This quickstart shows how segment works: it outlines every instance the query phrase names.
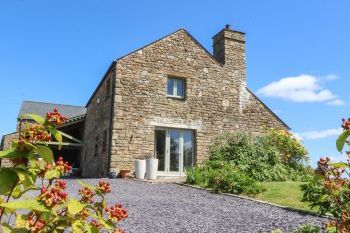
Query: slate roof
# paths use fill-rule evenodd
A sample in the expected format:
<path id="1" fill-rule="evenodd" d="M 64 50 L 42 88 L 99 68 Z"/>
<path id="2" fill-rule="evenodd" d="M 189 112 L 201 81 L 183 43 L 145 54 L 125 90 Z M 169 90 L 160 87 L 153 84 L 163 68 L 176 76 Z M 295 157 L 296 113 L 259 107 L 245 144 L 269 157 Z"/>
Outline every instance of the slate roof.
<path id="1" fill-rule="evenodd" d="M 68 118 L 73 118 L 79 116 L 85 115 L 87 109 L 83 106 L 77 106 L 60 104 L 29 101 L 23 101 L 20 108 L 18 116 L 18 119 L 21 115 L 26 114 L 33 113 L 45 117 L 47 112 L 52 112 L 56 106 L 57 110 L 58 109 L 61 114 Z"/>

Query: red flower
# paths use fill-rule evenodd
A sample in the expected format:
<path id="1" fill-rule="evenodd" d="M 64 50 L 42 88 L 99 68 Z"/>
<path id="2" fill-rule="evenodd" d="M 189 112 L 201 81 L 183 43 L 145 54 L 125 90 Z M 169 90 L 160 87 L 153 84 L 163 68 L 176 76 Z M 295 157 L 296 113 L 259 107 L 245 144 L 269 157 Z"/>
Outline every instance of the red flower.
<path id="1" fill-rule="evenodd" d="M 79 193 L 82 197 L 81 201 L 85 203 L 93 203 L 93 199 L 94 193 L 91 189 L 85 186 L 85 187 L 82 188 L 84 189 L 79 189 Z"/>
<path id="2" fill-rule="evenodd" d="M 63 116 L 63 115 L 59 113 L 57 107 L 56 109 L 55 107 L 53 112 L 49 112 L 46 114 L 46 118 L 47 122 L 48 122 L 55 125 L 60 125 L 64 124 L 67 120 L 67 118 Z"/>
<path id="3" fill-rule="evenodd" d="M 118 222 L 127 218 L 128 218 L 128 214 L 126 210 L 125 210 L 121 204 L 117 204 L 109 208 L 105 208 L 105 212 L 108 214 L 110 218 Z"/>
<path id="4" fill-rule="evenodd" d="M 55 163 L 56 169 L 62 173 L 63 174 L 67 173 L 68 171 L 72 170 L 72 167 L 68 164 L 67 160 L 66 162 L 63 161 L 63 157 L 60 156 L 56 162 Z"/>
<path id="5" fill-rule="evenodd" d="M 97 187 L 100 192 L 104 194 L 106 193 L 110 193 L 111 191 L 110 187 L 110 183 L 108 182 L 104 182 L 102 179 L 101 181 L 100 179 L 99 184 Z"/>

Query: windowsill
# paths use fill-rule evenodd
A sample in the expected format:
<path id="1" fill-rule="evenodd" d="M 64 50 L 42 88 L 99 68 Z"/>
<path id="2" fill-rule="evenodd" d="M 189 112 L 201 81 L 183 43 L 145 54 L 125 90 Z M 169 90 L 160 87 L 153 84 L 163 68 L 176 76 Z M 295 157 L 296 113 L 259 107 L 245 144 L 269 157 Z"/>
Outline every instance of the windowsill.
<path id="1" fill-rule="evenodd" d="M 168 98 L 176 99 L 180 100 L 184 100 L 186 99 L 182 96 L 175 96 L 167 95 Z"/>

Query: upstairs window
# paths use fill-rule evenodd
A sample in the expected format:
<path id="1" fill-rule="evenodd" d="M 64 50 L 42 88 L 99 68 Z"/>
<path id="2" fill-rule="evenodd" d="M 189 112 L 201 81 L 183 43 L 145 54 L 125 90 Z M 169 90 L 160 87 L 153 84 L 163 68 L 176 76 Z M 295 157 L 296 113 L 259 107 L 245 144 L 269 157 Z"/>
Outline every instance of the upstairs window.
<path id="1" fill-rule="evenodd" d="M 167 96 L 177 98 L 184 98 L 185 86 L 185 84 L 184 79 L 171 77 L 168 77 L 167 82 Z"/>

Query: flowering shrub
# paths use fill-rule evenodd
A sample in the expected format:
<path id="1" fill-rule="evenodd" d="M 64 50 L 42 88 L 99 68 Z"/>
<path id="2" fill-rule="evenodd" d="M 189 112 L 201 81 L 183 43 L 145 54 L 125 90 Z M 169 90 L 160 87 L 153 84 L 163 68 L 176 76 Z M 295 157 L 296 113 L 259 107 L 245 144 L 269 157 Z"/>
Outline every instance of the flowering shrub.
<path id="1" fill-rule="evenodd" d="M 295 167 L 304 162 L 308 160 L 308 152 L 298 139 L 294 137 L 292 133 L 284 130 L 279 130 L 272 128 L 267 130 L 264 139 L 266 144 L 276 147 L 279 152 L 281 158 L 284 163 L 290 166 Z"/>
<path id="2" fill-rule="evenodd" d="M 328 232 L 334 232 L 345 233 L 350 232 L 350 182 L 349 178 L 350 158 L 350 153 L 346 151 L 348 158 L 346 162 L 339 162 L 337 163 L 331 162 L 330 158 L 321 158 L 318 162 L 318 167 L 316 170 L 317 174 L 312 182 L 303 186 L 304 194 L 304 201 L 310 201 L 312 207 L 319 207 L 319 212 L 322 214 L 329 213 L 333 215 L 334 219 L 327 224 Z M 347 120 L 343 119 L 342 126 L 344 130 L 342 134 L 338 138 L 336 143 L 337 149 L 341 152 L 345 146 L 350 144 L 347 140 L 350 135 L 350 119 Z"/>
<path id="3" fill-rule="evenodd" d="M 72 167 L 60 157 L 55 162 L 53 153 L 48 144 L 54 137 L 61 146 L 62 140 L 62 134 L 55 127 L 65 123 L 67 119 L 56 110 L 47 114 L 46 119 L 33 114 L 27 114 L 26 118 L 33 119 L 36 123 L 26 124 L 19 134 L 19 139 L 13 141 L 11 148 L 5 151 L 0 151 L 0 159 L 6 158 L 11 160 L 13 167 L 9 168 L 0 168 L 0 232 L 33 232 L 37 233 L 46 232 L 66 232 L 68 229 L 74 232 L 123 232 L 117 224 L 128 217 L 127 211 L 119 204 L 109 207 L 105 201 L 105 195 L 111 192 L 110 183 L 102 180 L 95 186 L 79 182 L 83 186 L 79 191 L 80 200 L 70 197 L 66 191 L 67 186 L 65 181 L 58 179 L 63 175 L 70 171 Z M 36 197 L 32 199 L 22 199 L 23 195 L 30 190 L 36 190 L 38 193 Z M 14 224 L 11 224 L 11 218 L 14 218 Z M 40 179 L 41 186 L 36 185 Z"/>

